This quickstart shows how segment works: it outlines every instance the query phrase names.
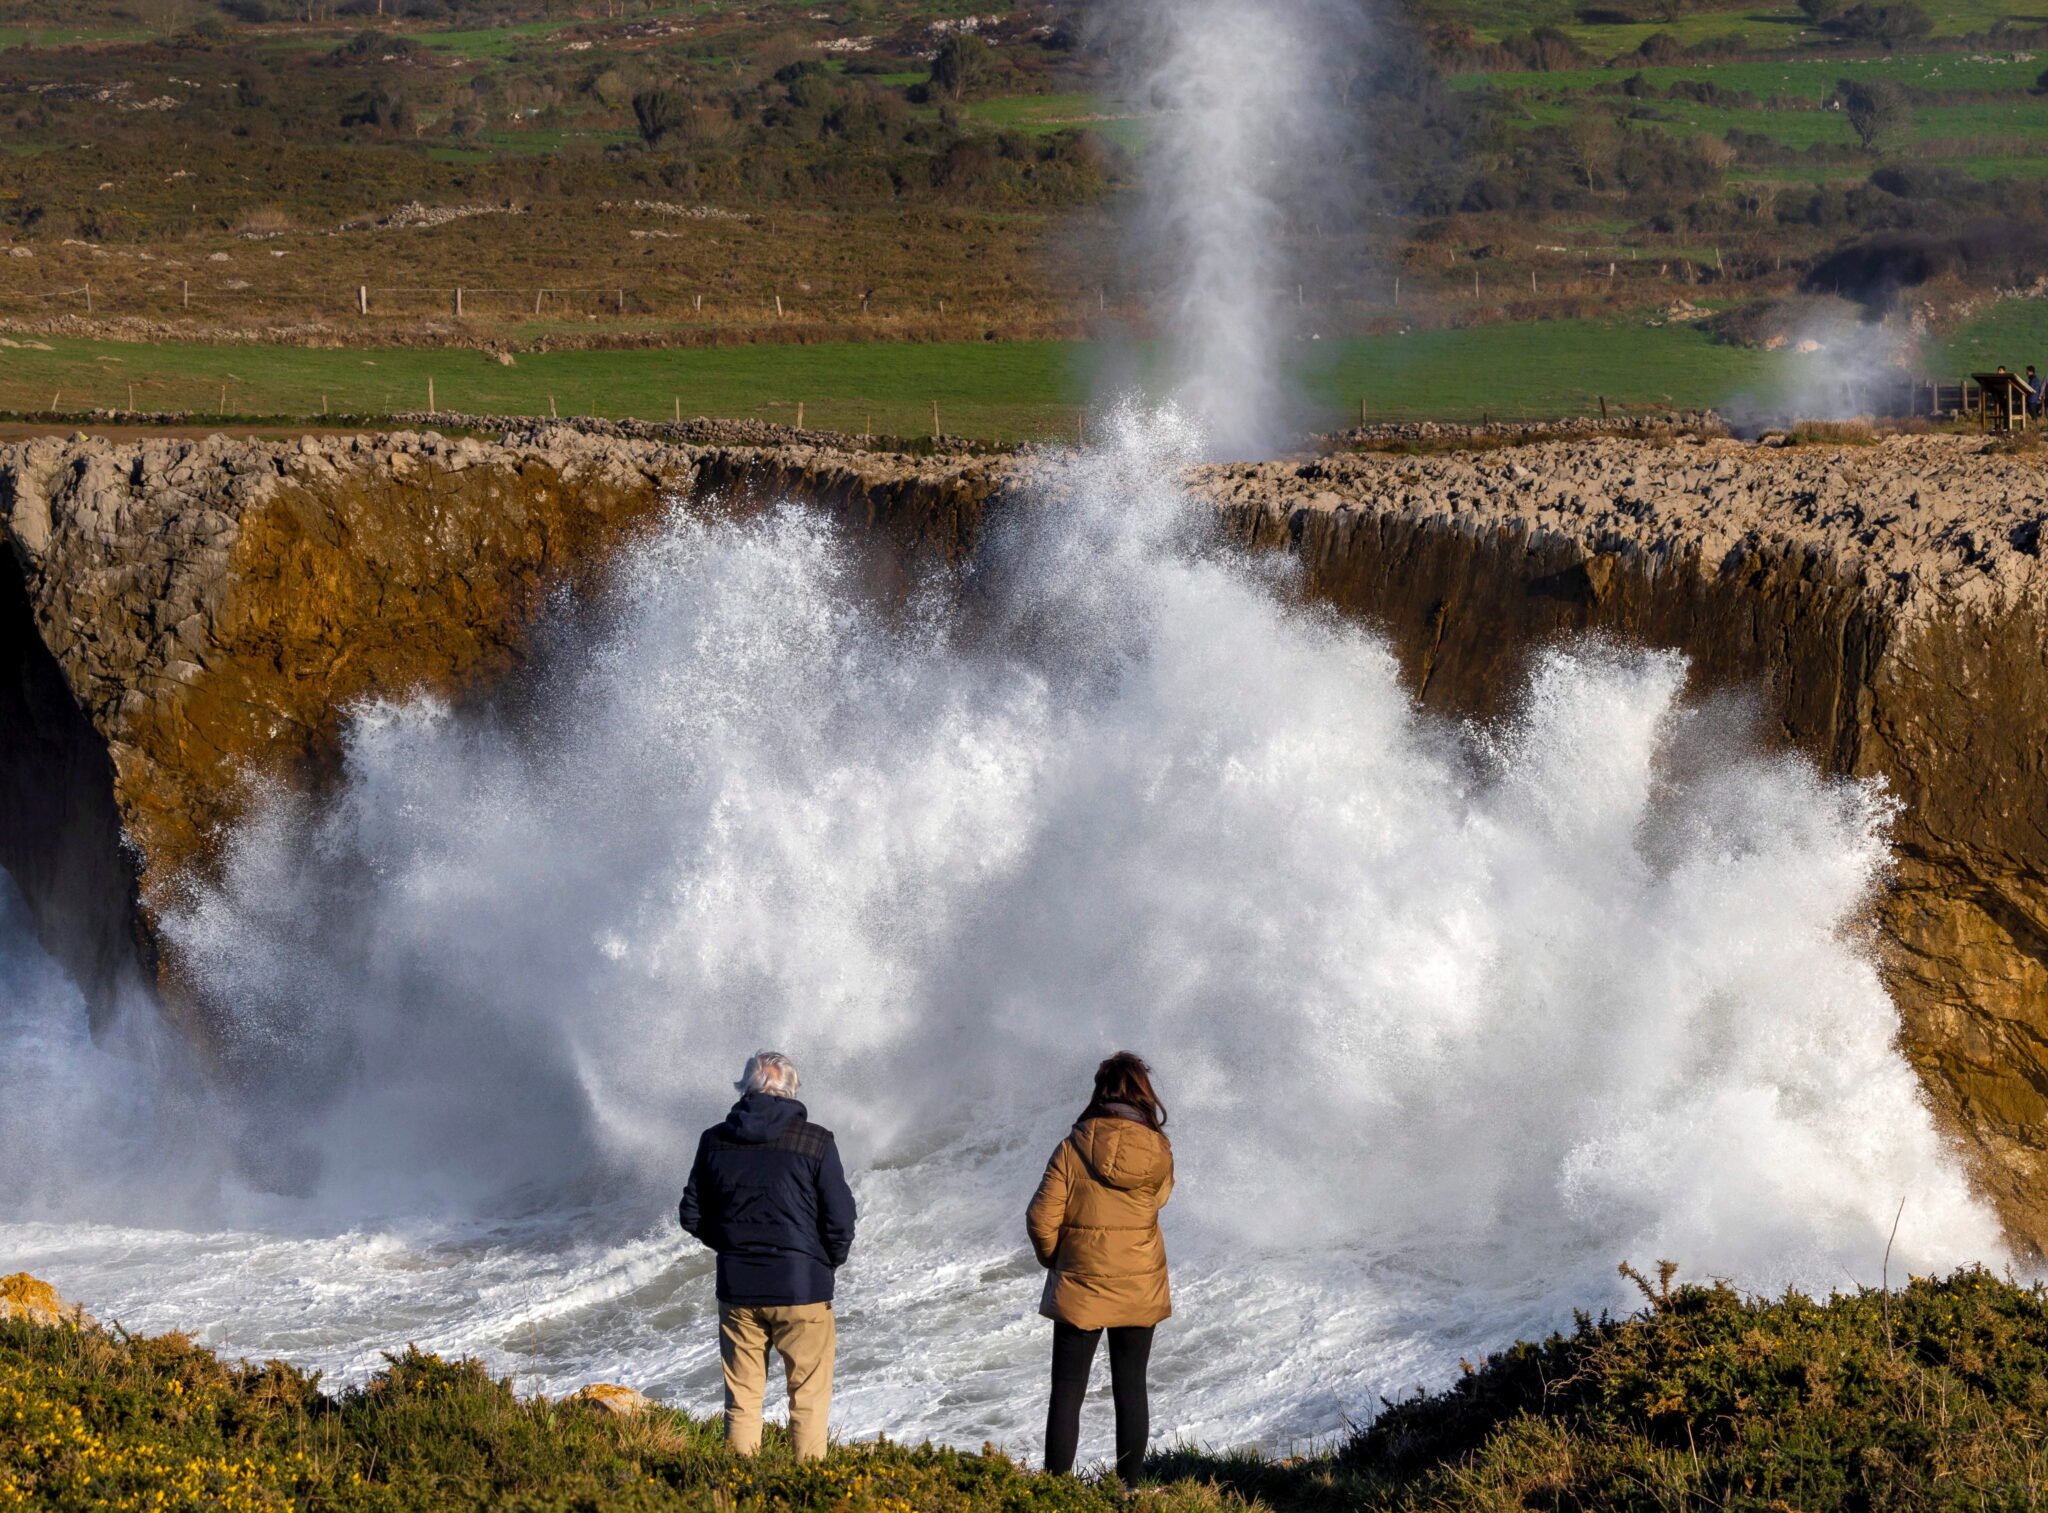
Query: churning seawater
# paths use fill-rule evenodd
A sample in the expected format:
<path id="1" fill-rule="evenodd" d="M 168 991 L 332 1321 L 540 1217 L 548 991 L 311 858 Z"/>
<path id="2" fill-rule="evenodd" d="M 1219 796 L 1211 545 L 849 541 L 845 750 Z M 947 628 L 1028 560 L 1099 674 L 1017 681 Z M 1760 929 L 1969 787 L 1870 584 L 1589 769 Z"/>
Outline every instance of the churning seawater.
<path id="1" fill-rule="evenodd" d="M 709 1263 L 672 1214 L 697 1129 L 721 1116 L 744 1054 L 765 1045 L 797 1057 L 814 1117 L 838 1129 L 863 1216 L 842 1288 L 839 1432 L 1002 1442 L 1036 1457 L 1048 1341 L 1021 1211 L 1099 1056 L 1127 1045 L 1155 1061 L 1182 1177 L 1165 1219 L 1178 1308 L 1155 1347 L 1155 1422 L 1164 1436 L 1273 1445 L 1326 1434 L 1487 1348 L 1630 1298 L 1615 1263 L 1664 1259 L 1756 1288 L 1874 1283 L 1902 1200 L 1891 1274 L 2002 1256 L 1997 1229 L 1932 1129 L 1859 920 L 1886 861 L 1883 796 L 1755 748 L 1730 716 L 1685 705 L 1677 657 L 1590 646 L 1539 657 L 1517 718 L 1481 730 L 1418 714 L 1376 635 L 1289 599 L 1282 565 L 1221 549 L 1171 479 L 1196 442 L 1173 417 L 1131 412 L 1102 451 L 1053 461 L 968 579 L 885 604 L 866 593 L 858 543 L 800 506 L 718 523 L 679 510 L 590 606 L 560 608 L 534 670 L 487 710 L 377 705 L 354 717 L 341 790 L 321 801 L 267 794 L 232 838 L 223 875 L 165 918 L 169 939 L 228 1020 L 233 1091 L 210 1090 L 139 1009 L 94 1043 L 76 992 L 31 944 L 17 899 L 0 901 L 0 1266 L 35 1269 L 102 1316 L 361 1377 L 403 1342 L 482 1355 L 526 1390 L 619 1379 L 698 1411 L 718 1404 Z"/>

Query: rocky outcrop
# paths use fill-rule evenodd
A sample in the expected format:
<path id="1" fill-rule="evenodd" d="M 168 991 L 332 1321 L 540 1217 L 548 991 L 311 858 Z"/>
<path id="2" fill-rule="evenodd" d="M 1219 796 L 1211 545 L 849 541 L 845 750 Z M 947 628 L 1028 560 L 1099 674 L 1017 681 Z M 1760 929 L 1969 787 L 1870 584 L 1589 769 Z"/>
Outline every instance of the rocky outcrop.
<path id="1" fill-rule="evenodd" d="M 1586 439 L 1431 457 L 1358 456 L 1196 469 L 1190 480 L 1240 543 L 1299 556 L 1301 590 L 1380 624 L 1425 705 L 1480 718 L 1508 709 L 1534 647 L 1584 632 L 1685 651 L 1698 690 L 1738 689 L 1758 705 L 1765 734 L 1840 774 L 1885 779 L 1900 799 L 1895 882 L 1879 906 L 1906 1051 L 2019 1242 L 2048 1249 L 2048 790 L 2040 776 L 2048 724 L 2048 595 L 2039 556 L 2048 480 L 2037 460 L 1991 454 L 1976 441 L 1928 436 L 1865 447 L 1805 448 L 1669 437 L 1653 440 Z M 581 584 L 665 507 L 742 511 L 779 496 L 813 500 L 869 531 L 884 580 L 923 556 L 965 561 L 1029 459 L 923 460 L 810 446 L 757 447 L 536 426 L 488 443 L 416 435 L 295 441 L 35 442 L 0 450 L 0 772 L 0 860 L 19 880 L 53 949 L 103 993 L 118 971 L 176 972 L 150 959 L 150 904 L 210 854 L 255 777 L 316 784 L 327 774 L 347 707 L 365 697 L 474 690 L 523 660 L 527 625 L 552 592 Z"/>
<path id="2" fill-rule="evenodd" d="M 653 1405 L 652 1400 L 636 1389 L 618 1384 L 594 1383 L 584 1387 L 563 1400 L 565 1404 L 586 1406 L 611 1417 L 624 1418 L 634 1417 Z"/>
<path id="3" fill-rule="evenodd" d="M 51 1326 L 68 1324 L 84 1328 L 93 1322 L 80 1307 L 64 1301 L 52 1285 L 24 1272 L 0 1276 L 0 1322 L 20 1319 L 36 1325 Z"/>

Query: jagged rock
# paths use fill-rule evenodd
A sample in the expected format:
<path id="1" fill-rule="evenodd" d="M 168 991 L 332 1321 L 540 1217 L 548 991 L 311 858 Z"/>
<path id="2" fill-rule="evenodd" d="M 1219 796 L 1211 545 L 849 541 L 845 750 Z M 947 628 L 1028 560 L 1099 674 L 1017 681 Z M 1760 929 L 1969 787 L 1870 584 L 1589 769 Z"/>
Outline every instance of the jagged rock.
<path id="1" fill-rule="evenodd" d="M 2048 482 L 2038 462 L 1949 437 L 1903 438 L 1868 447 L 1782 447 L 1671 436 L 1564 440 L 1481 453 L 1347 457 L 1196 468 L 1189 479 L 1243 545 L 1299 554 L 1308 591 L 1384 628 L 1420 701 L 1443 711 L 1486 718 L 1510 707 L 1532 649 L 1586 631 L 1687 653 L 1696 691 L 1737 688 L 1758 701 L 1764 733 L 1836 773 L 1885 779 L 1899 799 L 1894 882 L 1877 909 L 1906 1052 L 2017 1242 L 2048 1248 L 2048 581 L 2039 558 Z M 313 783 L 331 766 L 344 709 L 362 697 L 471 691 L 522 660 L 530 619 L 556 588 L 581 585 L 668 504 L 732 512 L 787 496 L 813 500 L 874 535 L 879 582 L 917 555 L 965 561 L 1029 458 L 922 459 L 835 449 L 781 432 L 773 448 L 679 439 L 676 428 L 527 425 L 490 444 L 417 433 L 277 441 L 38 441 L 0 448 L 0 851 L 58 955 L 102 1002 L 124 962 L 175 981 L 175 965 L 151 960 L 150 901 L 187 869 L 206 867 L 252 776 Z"/>
<path id="2" fill-rule="evenodd" d="M 615 1417 L 632 1417 L 652 1406 L 653 1402 L 638 1390 L 617 1384 L 599 1383 L 585 1386 L 569 1397 L 568 1402 L 585 1404 Z"/>
<path id="3" fill-rule="evenodd" d="M 49 1326 L 70 1323 L 82 1325 L 91 1322 L 80 1307 L 65 1302 L 50 1284 L 24 1272 L 0 1277 L 0 1321 L 24 1319 L 32 1323 Z"/>

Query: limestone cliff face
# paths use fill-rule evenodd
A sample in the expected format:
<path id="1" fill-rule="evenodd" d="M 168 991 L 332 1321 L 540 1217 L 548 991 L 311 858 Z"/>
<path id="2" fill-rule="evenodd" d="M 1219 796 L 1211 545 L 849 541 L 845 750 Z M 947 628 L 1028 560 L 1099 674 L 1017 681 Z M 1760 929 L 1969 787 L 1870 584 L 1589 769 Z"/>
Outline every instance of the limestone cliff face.
<path id="1" fill-rule="evenodd" d="M 1423 704 L 1481 718 L 1507 709 L 1534 648 L 1579 633 L 1683 650 L 1700 693 L 1734 689 L 1756 703 L 1767 735 L 1843 775 L 1884 778 L 1901 801 L 1895 885 L 1879 903 L 1906 1051 L 2019 1242 L 2048 1248 L 2048 621 L 2039 545 L 2048 481 L 2040 464 L 1933 437 L 1841 450 L 1600 440 L 1428 458 L 1350 458 L 1195 469 L 1189 481 L 1246 547 L 1297 553 L 1303 590 L 1382 626 Z M 411 436 L 254 442 L 28 443 L 0 452 L 0 861 L 23 887 L 50 942 L 99 1001 L 151 962 L 150 901 L 209 858 L 254 778 L 320 782 L 350 704 L 362 698 L 477 689 L 522 660 L 532 617 L 554 591 L 582 586 L 664 507 L 740 512 L 784 496 L 819 502 L 874 539 L 884 581 L 922 556 L 965 562 L 1030 465 L 1006 460 L 925 461 L 797 447 L 701 445 L 537 428 L 490 443 Z"/>

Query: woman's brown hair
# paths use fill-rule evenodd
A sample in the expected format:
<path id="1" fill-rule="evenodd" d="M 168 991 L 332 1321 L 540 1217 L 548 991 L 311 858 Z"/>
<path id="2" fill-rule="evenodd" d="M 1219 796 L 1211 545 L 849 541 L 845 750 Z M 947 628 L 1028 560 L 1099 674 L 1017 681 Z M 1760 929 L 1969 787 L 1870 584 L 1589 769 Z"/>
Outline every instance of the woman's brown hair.
<path id="1" fill-rule="evenodd" d="M 1110 1104 L 1121 1104 L 1136 1110 L 1153 1130 L 1162 1129 L 1167 1120 L 1167 1111 L 1153 1090 L 1148 1063 L 1133 1053 L 1121 1050 L 1100 1063 L 1095 1074 L 1094 1092 L 1089 1111 L 1090 1116 Z"/>

